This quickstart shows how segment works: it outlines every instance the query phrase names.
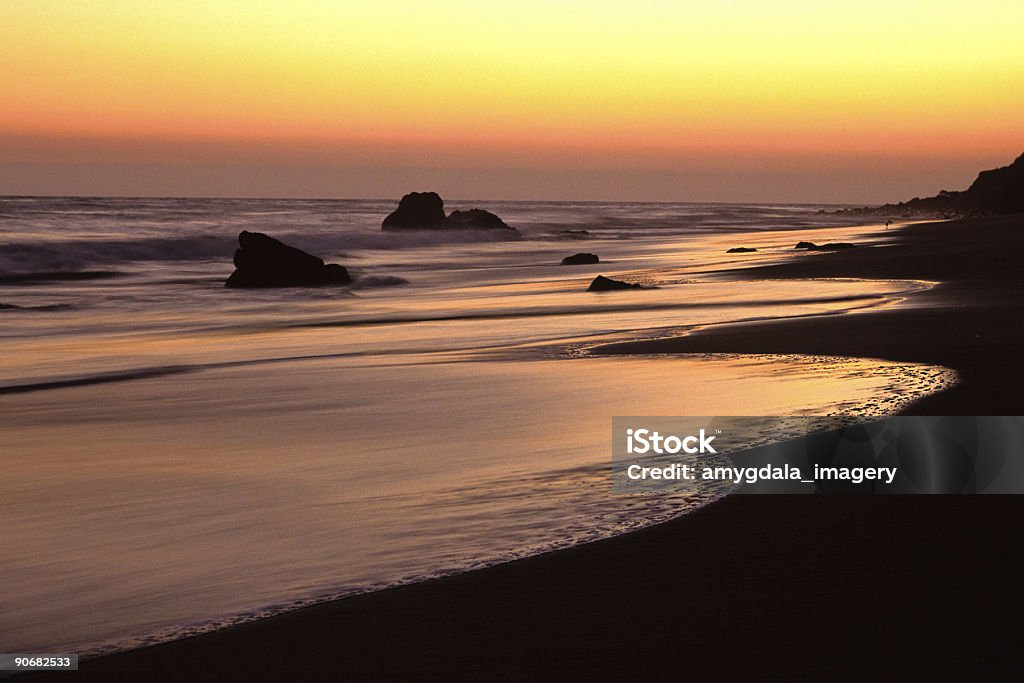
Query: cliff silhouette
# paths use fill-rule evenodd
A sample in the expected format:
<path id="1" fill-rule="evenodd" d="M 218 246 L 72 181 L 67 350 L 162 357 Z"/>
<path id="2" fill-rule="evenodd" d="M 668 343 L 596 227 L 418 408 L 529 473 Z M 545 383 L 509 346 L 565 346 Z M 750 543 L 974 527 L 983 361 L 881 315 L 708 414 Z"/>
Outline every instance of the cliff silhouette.
<path id="1" fill-rule="evenodd" d="M 1020 154 L 1011 165 L 980 172 L 970 187 L 962 191 L 941 191 L 935 196 L 923 198 L 916 197 L 908 201 L 875 207 L 842 210 L 837 213 L 862 213 L 886 215 L 896 215 L 904 217 L 923 216 L 963 217 L 983 215 L 1008 214 L 1024 212 L 1024 154 Z"/>

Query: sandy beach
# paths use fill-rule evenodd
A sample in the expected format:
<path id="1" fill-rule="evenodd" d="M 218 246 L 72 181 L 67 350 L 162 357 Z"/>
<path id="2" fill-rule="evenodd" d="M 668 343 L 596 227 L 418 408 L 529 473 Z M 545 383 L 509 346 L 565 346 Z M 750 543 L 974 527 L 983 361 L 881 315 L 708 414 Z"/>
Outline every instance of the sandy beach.
<path id="1" fill-rule="evenodd" d="M 1010 521 L 1022 511 L 1017 497 L 933 497 L 733 496 L 670 522 L 622 536 L 459 575 L 332 602 L 208 634 L 84 662 L 76 680 L 340 680 L 396 678 L 519 678 L 567 675 L 664 675 L 671 670 L 692 679 L 947 679 L 1004 677 L 1023 670 L 1015 651 L 1016 631 L 1002 626 L 1015 616 L 1022 565 Z M 1014 255 L 1023 242 L 1020 216 L 916 225 L 877 236 L 886 244 L 831 253 L 798 254 L 785 263 L 759 269 L 764 278 L 854 277 L 920 279 L 943 283 L 896 306 L 869 312 L 706 328 L 681 337 L 604 346 L 594 353 L 632 354 L 709 352 L 843 355 L 940 364 L 959 371 L 961 384 L 910 406 L 908 413 L 981 415 L 1021 413 L 1020 269 Z M 64 673 L 37 677 L 59 681 Z"/>

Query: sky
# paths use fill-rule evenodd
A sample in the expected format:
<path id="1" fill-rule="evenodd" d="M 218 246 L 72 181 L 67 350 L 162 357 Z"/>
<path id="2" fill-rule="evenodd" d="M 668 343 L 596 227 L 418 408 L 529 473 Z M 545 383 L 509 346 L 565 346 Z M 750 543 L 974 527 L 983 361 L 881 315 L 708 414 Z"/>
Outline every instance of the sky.
<path id="1" fill-rule="evenodd" d="M 520 0 L 513 2 L 380 0 L 352 2 L 321 0 L 1 0 L 0 10 L 0 194 L 160 195 L 390 198 L 412 190 L 433 190 L 452 198 L 876 203 L 966 187 L 979 170 L 1007 164 L 1024 151 L 1024 6 L 1003 0 L 822 2 L 818 0 Z"/>

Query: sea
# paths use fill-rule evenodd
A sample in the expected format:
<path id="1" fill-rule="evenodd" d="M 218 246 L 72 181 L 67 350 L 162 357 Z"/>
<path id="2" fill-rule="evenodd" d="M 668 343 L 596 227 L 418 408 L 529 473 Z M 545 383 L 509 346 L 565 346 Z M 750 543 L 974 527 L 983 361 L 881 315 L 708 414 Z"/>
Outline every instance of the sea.
<path id="1" fill-rule="evenodd" d="M 728 484 L 702 484 L 670 494 L 621 494 L 610 488 L 611 418 L 618 415 L 850 415 L 867 419 L 892 412 L 952 380 L 944 368 L 867 359 L 760 355 L 596 356 L 589 349 L 608 342 L 673 336 L 715 325 L 805 316 L 850 315 L 884 306 L 902 306 L 931 282 L 839 279 L 761 280 L 750 267 L 810 256 L 793 248 L 797 240 L 862 242 L 885 234 L 871 218 L 822 213 L 820 206 L 656 203 L 447 201 L 446 210 L 480 208 L 495 212 L 518 231 L 381 231 L 381 221 L 398 203 L 394 200 L 3 197 L 0 205 L 0 651 L 102 654 L 195 634 L 329 600 L 468 570 L 613 536 L 677 517 L 728 494 Z M 239 290 L 224 287 L 240 230 L 262 232 L 349 269 L 354 283 L 342 287 Z M 602 293 L 585 291 L 597 274 L 643 284 L 645 289 Z M 561 258 L 579 252 L 598 254 L 598 265 L 561 266 Z M 739 245 L 757 252 L 726 253 Z"/>

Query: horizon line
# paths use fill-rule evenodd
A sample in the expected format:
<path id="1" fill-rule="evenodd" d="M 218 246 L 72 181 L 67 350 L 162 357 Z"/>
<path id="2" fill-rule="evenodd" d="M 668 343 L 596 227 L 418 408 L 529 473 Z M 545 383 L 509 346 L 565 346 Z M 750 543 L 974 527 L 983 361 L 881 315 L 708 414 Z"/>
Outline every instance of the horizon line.
<path id="1" fill-rule="evenodd" d="M 93 195 L 69 194 L 0 194 L 0 200 L 15 199 L 125 199 L 154 200 L 173 199 L 250 201 L 254 200 L 271 201 L 331 201 L 398 202 L 402 198 L 380 197 L 312 197 L 209 195 L 140 195 L 131 194 L 119 195 L 115 194 Z M 581 199 L 512 199 L 490 198 L 441 198 L 446 202 L 562 203 L 607 204 L 635 204 L 752 205 L 827 206 L 847 207 L 852 206 L 870 208 L 883 206 L 883 203 L 871 204 L 835 202 L 817 202 L 776 200 L 768 201 L 702 200 L 639 200 Z M 409 192 L 423 192 L 422 189 Z"/>

